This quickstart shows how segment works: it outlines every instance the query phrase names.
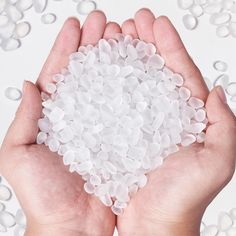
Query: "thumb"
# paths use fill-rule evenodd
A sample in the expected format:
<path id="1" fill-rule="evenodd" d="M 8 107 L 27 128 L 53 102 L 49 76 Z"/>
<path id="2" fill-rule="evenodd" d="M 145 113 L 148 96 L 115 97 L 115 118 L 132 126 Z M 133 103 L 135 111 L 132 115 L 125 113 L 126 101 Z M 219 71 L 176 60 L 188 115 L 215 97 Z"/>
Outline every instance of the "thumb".
<path id="1" fill-rule="evenodd" d="M 38 131 L 38 119 L 40 118 L 42 109 L 41 102 L 41 98 L 40 93 L 37 87 L 32 83 L 28 81 L 25 81 L 23 87 L 23 97 L 20 105 L 16 113 L 15 119 L 9 129 L 6 137 L 4 143 L 12 145 L 22 145 L 31 144 L 35 142 Z"/>
<path id="2" fill-rule="evenodd" d="M 218 151 L 219 155 L 223 158 L 229 157 L 232 161 L 236 159 L 236 119 L 233 113 L 227 103 L 227 99 L 224 92 L 223 88 L 221 86 L 217 86 L 217 87 L 213 89 L 208 98 L 206 103 L 206 107 L 209 121 L 210 125 L 207 130 L 206 137 L 206 147 L 213 148 Z"/>

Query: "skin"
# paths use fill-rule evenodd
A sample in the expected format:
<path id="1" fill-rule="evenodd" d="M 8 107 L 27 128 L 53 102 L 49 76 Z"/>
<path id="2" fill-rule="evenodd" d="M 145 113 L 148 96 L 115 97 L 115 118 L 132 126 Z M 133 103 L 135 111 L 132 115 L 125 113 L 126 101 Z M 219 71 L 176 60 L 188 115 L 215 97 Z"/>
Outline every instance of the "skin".
<path id="1" fill-rule="evenodd" d="M 129 20 L 123 23 L 122 29 L 123 33 L 128 33 L 148 42 L 154 42 L 159 52 L 165 60 L 168 67 L 174 71 L 182 74 L 185 79 L 185 86 L 192 91 L 192 95 L 205 101 L 209 122 L 209 126 L 206 133 L 206 140 L 205 144 L 196 144 L 187 148 L 183 148 L 177 153 L 168 157 L 162 166 L 155 171 L 149 174 L 147 185 L 134 196 L 129 205 L 125 210 L 124 214 L 117 219 L 117 227 L 120 235 L 177 236 L 195 236 L 199 235 L 200 223 L 204 212 L 207 207 L 214 198 L 231 179 L 235 171 L 236 149 L 236 120 L 234 116 L 226 102 L 226 97 L 221 87 L 217 87 L 209 95 L 209 93 L 200 72 L 188 54 L 178 34 L 168 18 L 163 16 L 156 18 L 150 10 L 146 9 L 141 9 L 136 14 L 133 20 Z"/>
<path id="2" fill-rule="evenodd" d="M 108 236 L 113 234 L 116 220 L 110 209 L 106 207 L 95 197 L 87 194 L 83 189 L 84 182 L 78 174 L 74 173 L 70 173 L 57 154 L 51 152 L 43 145 L 36 145 L 35 142 L 38 130 L 36 121 L 40 118 L 42 109 L 41 104 L 40 91 L 45 91 L 45 84 L 51 81 L 53 75 L 57 73 L 68 64 L 68 56 L 72 53 L 77 51 L 79 45 L 96 44 L 101 37 L 110 38 L 121 31 L 120 27 L 115 23 L 107 23 L 104 13 L 99 11 L 95 11 L 88 16 L 81 30 L 79 21 L 75 18 L 71 18 L 66 21 L 56 40 L 56 41 L 35 85 L 29 82 L 24 82 L 23 93 L 23 98 L 14 120 L 8 131 L 0 152 L 0 172 L 9 182 L 13 188 L 27 217 L 27 227 L 26 236 L 51 235 L 79 235 Z"/>
<path id="3" fill-rule="evenodd" d="M 23 98 L 14 120 L 7 134 L 0 151 L 0 171 L 7 179 L 13 188 L 27 217 L 26 236 L 79 235 L 105 236 L 112 235 L 116 224 L 120 235 L 194 236 L 199 234 L 199 227 L 202 216 L 206 208 L 213 199 L 230 180 L 235 170 L 236 146 L 236 120 L 227 104 L 222 88 L 217 87 L 209 94 L 200 72 L 194 64 L 187 52 L 178 34 L 167 17 L 156 17 L 147 9 L 142 9 L 136 13 L 135 17 L 124 22 L 120 29 L 118 24 L 111 22 L 107 24 L 105 16 L 101 11 L 96 11 L 90 14 L 81 29 L 78 20 L 71 18 L 66 21 L 39 76 L 36 86 L 29 82 L 24 82 Z M 51 81 L 52 76 L 57 73 L 68 64 L 68 56 L 77 50 L 79 45 L 96 44 L 100 38 L 112 38 L 115 34 L 121 32 L 137 38 L 156 44 L 158 50 L 166 61 L 168 67 L 174 71 L 182 74 L 186 80 L 184 85 L 193 91 L 192 95 L 202 99 L 206 102 L 206 107 L 210 124 L 207 130 L 207 136 L 205 144 L 193 145 L 167 158 L 163 165 L 155 171 L 149 174 L 148 184 L 134 196 L 123 215 L 116 218 L 111 212 L 109 208 L 104 207 L 97 198 L 86 194 L 83 190 L 83 182 L 78 174 L 71 174 L 56 154 L 52 153 L 44 146 L 34 144 L 38 132 L 37 121 L 41 115 L 41 100 L 39 91 L 45 91 L 45 84 Z"/>

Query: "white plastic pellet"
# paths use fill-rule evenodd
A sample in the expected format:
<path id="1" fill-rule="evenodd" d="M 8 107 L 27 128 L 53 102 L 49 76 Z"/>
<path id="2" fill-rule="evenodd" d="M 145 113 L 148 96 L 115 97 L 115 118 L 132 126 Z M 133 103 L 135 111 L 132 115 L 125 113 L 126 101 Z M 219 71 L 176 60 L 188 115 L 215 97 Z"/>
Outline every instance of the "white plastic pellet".
<path id="1" fill-rule="evenodd" d="M 2 185 L 1 183 L 0 188 L 0 200 L 5 201 L 6 201 L 10 200 L 11 196 L 12 196 L 11 191 L 6 185 Z"/>
<path id="2" fill-rule="evenodd" d="M 24 236 L 25 234 L 25 227 L 19 226 L 17 225 L 14 230 L 14 236 Z"/>
<path id="3" fill-rule="evenodd" d="M 231 18 L 231 14 L 227 13 L 228 12 L 225 12 L 221 13 L 216 13 L 212 15 L 211 15 L 210 19 L 210 23 L 216 25 L 221 25 L 225 24 L 229 22 Z"/>
<path id="4" fill-rule="evenodd" d="M 204 8 L 200 5 L 194 5 L 192 6 L 191 6 L 189 10 L 193 16 L 194 15 L 195 17 L 199 17 L 204 14 L 203 9 Z"/>
<path id="5" fill-rule="evenodd" d="M 33 2 L 33 6 L 35 10 L 36 13 L 41 13 L 45 10 L 47 6 L 48 0 L 32 0 Z"/>
<path id="6" fill-rule="evenodd" d="M 218 86 L 222 86 L 225 90 L 226 89 L 229 83 L 229 76 L 227 74 L 223 74 L 219 76 L 218 76 L 214 82 L 214 87 L 220 85 Z"/>
<path id="7" fill-rule="evenodd" d="M 23 14 L 16 6 L 12 5 L 8 5 L 6 9 L 5 10 L 6 13 L 9 18 L 14 22 L 16 22 L 22 19 L 23 18 Z"/>
<path id="8" fill-rule="evenodd" d="M 233 4 L 231 8 L 230 7 L 230 12 L 234 14 L 236 13 L 236 4 Z"/>
<path id="9" fill-rule="evenodd" d="M 190 8 L 194 3 L 194 1 L 192 0 L 178 0 L 178 5 L 180 8 L 185 10 Z"/>
<path id="10" fill-rule="evenodd" d="M 203 143 L 205 139 L 204 132 L 207 122 L 206 113 L 204 109 L 204 103 L 200 99 L 191 97 L 191 91 L 183 86 L 184 78 L 165 67 L 165 61 L 156 51 L 153 45 L 138 40 L 134 40 L 129 36 L 118 35 L 116 40 L 100 40 L 96 46 L 83 46 L 76 52 L 69 56 L 69 65 L 59 74 L 53 76 L 54 83 L 47 83 L 46 88 L 47 94 L 42 94 L 43 117 L 37 122 L 40 130 L 36 140 L 38 144 L 45 144 L 52 152 L 56 152 L 63 157 L 63 163 L 69 166 L 69 171 L 79 173 L 85 182 L 84 187 L 85 192 L 97 196 L 105 206 L 111 207 L 114 214 L 121 215 L 132 197 L 139 189 L 145 187 L 148 181 L 147 177 L 149 172 L 161 165 L 166 156 L 179 150 L 178 145 L 188 146 L 196 142 Z"/>
<path id="11" fill-rule="evenodd" d="M 18 209 L 16 213 L 15 219 L 16 223 L 17 224 L 24 227 L 25 225 L 26 227 L 26 218 L 24 212 L 20 209 Z"/>
<path id="12" fill-rule="evenodd" d="M 200 99 L 193 97 L 192 96 L 189 100 L 189 102 L 188 102 L 191 107 L 195 109 L 198 109 L 203 107 L 204 106 L 204 102 Z"/>
<path id="13" fill-rule="evenodd" d="M 206 226 L 202 232 L 201 235 L 204 236 L 217 236 L 218 230 L 217 226 L 213 225 L 208 225 L 210 226 Z"/>
<path id="14" fill-rule="evenodd" d="M 204 13 L 209 14 L 211 15 L 215 13 L 219 13 L 222 9 L 222 7 L 221 3 L 210 3 L 212 4 L 208 4 L 205 8 L 204 6 Z"/>
<path id="15" fill-rule="evenodd" d="M 220 61 L 215 61 L 213 65 L 214 69 L 221 72 L 226 72 L 228 68 L 228 66 L 226 62 Z"/>
<path id="16" fill-rule="evenodd" d="M 114 214 L 118 215 L 118 216 L 123 214 L 123 210 L 124 212 L 123 208 L 118 208 L 114 206 L 111 207 L 111 208 Z"/>
<path id="17" fill-rule="evenodd" d="M 25 11 L 31 8 L 33 4 L 33 1 L 31 0 L 18 0 L 16 3 L 16 7 L 22 11 Z"/>
<path id="18" fill-rule="evenodd" d="M 0 224 L 1 224 L 7 228 L 13 227 L 15 224 L 16 223 L 15 220 L 14 216 L 10 213 L 6 211 L 2 211 L 1 213 L 0 211 Z"/>
<path id="19" fill-rule="evenodd" d="M 236 234 L 236 227 L 232 228 L 227 231 L 227 236 L 235 236 Z"/>
<path id="20" fill-rule="evenodd" d="M 204 80 L 209 90 L 211 90 L 213 86 L 213 84 L 211 80 L 209 78 L 205 77 L 204 76 Z"/>
<path id="21" fill-rule="evenodd" d="M 187 14 L 183 16 L 183 23 L 186 28 L 186 29 L 191 30 L 195 29 L 197 27 L 198 23 L 198 21 L 196 17 L 190 14 Z"/>
<path id="22" fill-rule="evenodd" d="M 4 41 L 3 42 L 1 45 L 2 49 L 5 51 L 11 51 L 16 49 L 20 47 L 21 43 L 18 39 L 8 38 L 10 39 L 8 39 Z"/>
<path id="23" fill-rule="evenodd" d="M 4 10 L 7 3 L 7 0 L 0 0 L 0 12 L 1 14 Z"/>
<path id="24" fill-rule="evenodd" d="M 29 23 L 30 22 L 23 22 L 16 24 L 16 26 L 14 32 L 14 38 L 18 39 L 21 38 L 22 38 L 29 34 L 31 27 Z"/>
<path id="25" fill-rule="evenodd" d="M 231 36 L 236 37 L 236 22 L 231 21 L 231 23 L 230 21 L 228 28 L 229 26 L 229 31 Z"/>
<path id="26" fill-rule="evenodd" d="M 0 27 L 2 27 L 6 25 L 8 25 L 6 24 L 10 21 L 9 20 L 8 16 L 4 15 L 0 15 Z"/>
<path id="27" fill-rule="evenodd" d="M 46 86 L 46 91 L 50 94 L 54 93 L 56 90 L 57 89 L 55 84 L 53 83 L 48 83 Z"/>
<path id="28" fill-rule="evenodd" d="M 234 220 L 236 220 L 236 208 L 234 208 L 230 210 L 230 217 Z"/>
<path id="29" fill-rule="evenodd" d="M 225 231 L 231 228 L 233 224 L 233 221 L 228 213 L 224 212 L 222 212 L 219 214 L 218 221 L 218 226 L 220 231 Z"/>
<path id="30" fill-rule="evenodd" d="M 206 226 L 204 222 L 202 221 L 201 220 L 200 231 L 200 232 L 204 232 L 203 231 Z"/>
<path id="31" fill-rule="evenodd" d="M 7 228 L 0 223 L 0 232 L 4 233 L 7 232 Z"/>
<path id="32" fill-rule="evenodd" d="M 57 18 L 55 14 L 51 13 L 46 13 L 48 14 L 43 14 L 41 17 L 41 19 L 42 23 L 47 24 L 51 24 L 55 22 Z"/>
<path id="33" fill-rule="evenodd" d="M 234 103 L 236 103 L 236 96 L 234 96 L 230 98 L 230 101 Z"/>
<path id="34" fill-rule="evenodd" d="M 2 203 L 0 203 L 0 211 L 3 211 L 5 209 L 5 205 Z"/>
<path id="35" fill-rule="evenodd" d="M 179 94 L 179 95 L 182 99 L 186 101 L 190 98 L 191 94 L 191 91 L 188 89 L 184 87 L 180 87 Z"/>
<path id="36" fill-rule="evenodd" d="M 198 5 L 205 5 L 207 2 L 207 0 L 194 0 L 194 3 Z"/>
<path id="37" fill-rule="evenodd" d="M 183 139 L 181 143 L 181 145 L 185 147 L 190 145 L 194 143 L 195 141 L 196 143 L 196 137 L 193 135 L 186 135 Z"/>
<path id="38" fill-rule="evenodd" d="M 222 231 L 220 232 L 218 232 L 217 236 L 227 236 L 227 233 Z"/>
<path id="39" fill-rule="evenodd" d="M 235 1 L 233 0 L 223 0 L 222 4 L 224 9 L 226 10 L 230 10 L 235 4 Z"/>
<path id="40" fill-rule="evenodd" d="M 219 25 L 218 27 L 217 25 L 216 31 L 216 35 L 220 38 L 224 38 L 230 35 L 230 31 L 228 25 Z"/>
<path id="41" fill-rule="evenodd" d="M 86 15 L 89 14 L 89 13 L 97 8 L 96 2 L 92 0 L 87 0 L 85 1 L 80 1 L 77 6 L 77 12 L 82 15 Z"/>
<path id="42" fill-rule="evenodd" d="M 0 28 L 0 37 L 2 37 L 4 39 L 8 39 L 13 35 L 15 27 L 15 23 L 11 22 L 8 22 L 7 24 L 1 27 Z"/>
<path id="43" fill-rule="evenodd" d="M 20 100 L 22 96 L 22 94 L 21 90 L 17 89 L 19 88 L 11 87 L 7 87 L 9 88 L 6 88 L 5 92 L 5 96 L 9 99 L 15 101 Z"/>
<path id="44" fill-rule="evenodd" d="M 231 82 L 233 83 L 229 83 L 226 89 L 227 94 L 233 97 L 234 96 L 236 96 L 236 82 Z"/>

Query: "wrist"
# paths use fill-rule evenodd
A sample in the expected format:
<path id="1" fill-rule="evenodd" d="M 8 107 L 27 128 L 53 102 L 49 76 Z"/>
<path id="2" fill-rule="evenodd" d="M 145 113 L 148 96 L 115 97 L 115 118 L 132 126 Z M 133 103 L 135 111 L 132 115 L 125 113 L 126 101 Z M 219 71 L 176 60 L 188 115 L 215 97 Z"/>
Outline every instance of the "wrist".
<path id="1" fill-rule="evenodd" d="M 151 222 L 151 221 L 146 222 L 142 221 L 137 221 L 136 220 L 137 224 L 131 225 L 129 223 L 129 227 L 126 228 L 122 227 L 118 227 L 118 231 L 120 236 L 144 236 L 142 235 L 157 236 L 155 235 L 162 236 L 200 236 L 200 228 L 201 220 L 197 221 L 191 222 L 188 221 L 184 222 L 170 222 L 166 222 L 158 221 L 160 222 L 155 221 Z"/>
<path id="2" fill-rule="evenodd" d="M 81 234 L 78 232 L 72 230 L 64 229 L 59 226 L 58 227 L 58 228 L 41 227 L 27 227 L 26 229 L 25 236 L 54 236 L 52 235 L 63 236 L 63 235 L 65 236 L 70 235 L 70 236 L 87 235 L 85 234 Z"/>
<path id="3" fill-rule="evenodd" d="M 70 229 L 65 228 L 62 226 L 58 225 L 58 227 L 41 227 L 43 226 L 37 227 L 27 227 L 24 235 L 27 236 L 69 236 L 102 236 L 107 235 L 105 231 L 101 232 L 94 229 L 93 230 L 93 226 L 91 226 L 90 230 Z M 109 235 L 111 235 L 110 233 Z"/>

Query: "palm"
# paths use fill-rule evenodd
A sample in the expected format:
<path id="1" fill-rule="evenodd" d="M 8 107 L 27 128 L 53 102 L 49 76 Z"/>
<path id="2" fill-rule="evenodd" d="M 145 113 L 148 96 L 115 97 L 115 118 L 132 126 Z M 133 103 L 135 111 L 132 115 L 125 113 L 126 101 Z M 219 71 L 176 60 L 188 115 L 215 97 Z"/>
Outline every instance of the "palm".
<path id="1" fill-rule="evenodd" d="M 198 158 L 199 147 L 196 147 L 183 150 L 168 157 L 162 166 L 148 175 L 148 184 L 136 194 L 131 201 L 131 202 L 124 214 L 120 219 L 119 225 L 123 225 L 123 221 L 136 218 L 143 218 L 147 221 L 154 219 L 157 215 L 161 215 L 168 220 L 171 220 L 186 215 L 191 214 L 192 209 L 197 205 L 199 201 L 202 201 L 204 197 L 197 193 L 204 191 L 202 182 L 206 181 L 202 159 Z M 210 187 L 210 180 L 209 185 Z"/>
<path id="2" fill-rule="evenodd" d="M 39 91 L 45 91 L 45 85 L 52 80 L 53 75 L 60 72 L 61 69 L 67 66 L 69 55 L 77 50 L 80 45 L 96 44 L 103 37 L 114 37 L 115 34 L 120 32 L 120 27 L 114 23 L 106 23 L 105 15 L 101 12 L 95 11 L 88 16 L 81 31 L 80 26 L 78 21 L 74 19 L 69 19 L 65 24 L 61 31 L 45 64 L 37 82 L 38 90 L 35 86 L 28 84 L 31 88 L 27 98 L 23 99 L 23 103 L 29 103 L 19 108 L 16 118 L 9 130 L 2 148 L 0 157 L 1 165 L 1 170 L 7 178 L 14 189 L 25 213 L 28 219 L 38 224 L 51 227 L 60 225 L 64 228 L 77 232 L 84 235 L 89 231 L 89 235 L 101 235 L 101 229 L 104 236 L 113 234 L 115 224 L 115 218 L 110 209 L 106 207 L 95 197 L 87 194 L 83 189 L 84 182 L 80 176 L 76 173 L 70 173 L 60 157 L 57 154 L 50 152 L 48 148 L 43 145 L 36 145 L 35 141 L 38 130 L 37 125 L 37 121 L 40 117 L 42 112 L 40 95 Z M 10 151 L 13 161 L 9 162 L 5 157 L 9 154 L 9 145 L 11 146 Z M 26 123 L 27 128 L 22 125 L 22 120 Z M 14 171 L 14 175 L 10 174 Z"/>
<path id="3" fill-rule="evenodd" d="M 86 218 L 86 224 L 93 224 L 94 232 L 102 225 L 110 226 L 109 227 L 108 231 L 112 232 L 114 228 L 114 219 L 109 208 L 104 207 L 96 198 L 83 192 L 83 181 L 79 175 L 75 173 L 70 173 L 67 168 L 63 163 L 62 159 L 58 155 L 51 152 L 45 146 L 39 145 L 33 145 L 28 147 L 23 162 L 21 158 L 15 161 L 15 168 L 11 171 L 14 171 L 14 175 L 10 181 L 14 183 L 21 183 L 21 185 L 17 184 L 13 186 L 18 194 L 27 216 L 39 224 L 48 225 L 53 225 L 70 222 L 70 228 L 75 230 L 78 228 L 82 229 L 87 225 L 81 225 L 81 217 Z M 99 218 L 94 213 L 99 211 Z M 19 150 L 16 150 L 18 156 Z"/>
<path id="4" fill-rule="evenodd" d="M 165 160 L 163 165 L 148 175 L 148 184 L 142 189 L 132 198 L 130 203 L 122 216 L 118 218 L 118 228 L 120 232 L 128 232 L 133 233 L 132 226 L 137 229 L 151 224 L 155 224 L 159 219 L 161 224 L 163 221 L 172 222 L 179 221 L 189 219 L 189 216 L 194 214 L 196 218 L 200 219 L 206 207 L 231 178 L 234 171 L 235 160 L 231 158 L 235 155 L 235 151 L 229 158 L 225 157 L 226 164 L 222 162 L 222 155 L 224 155 L 222 145 L 218 138 L 221 132 L 224 128 L 220 126 L 220 121 L 224 117 L 215 117 L 218 115 L 212 98 L 209 94 L 200 72 L 194 64 L 187 52 L 178 34 L 173 26 L 168 19 L 164 17 L 160 17 L 155 20 L 154 15 L 148 10 L 144 9 L 135 14 L 135 20 L 129 20 L 124 23 L 122 29 L 124 33 L 130 34 L 145 41 L 153 43 L 157 46 L 158 50 L 165 59 L 167 66 L 177 73 L 181 73 L 185 79 L 185 86 L 191 89 L 193 95 L 207 102 L 206 106 L 209 113 L 209 120 L 211 124 L 207 131 L 207 137 L 206 144 L 195 144 L 188 148 L 183 148 L 178 152 L 170 156 Z M 226 172 L 221 173 L 221 178 L 217 178 L 221 167 L 228 165 Z M 213 148 L 216 144 L 220 148 Z"/>

